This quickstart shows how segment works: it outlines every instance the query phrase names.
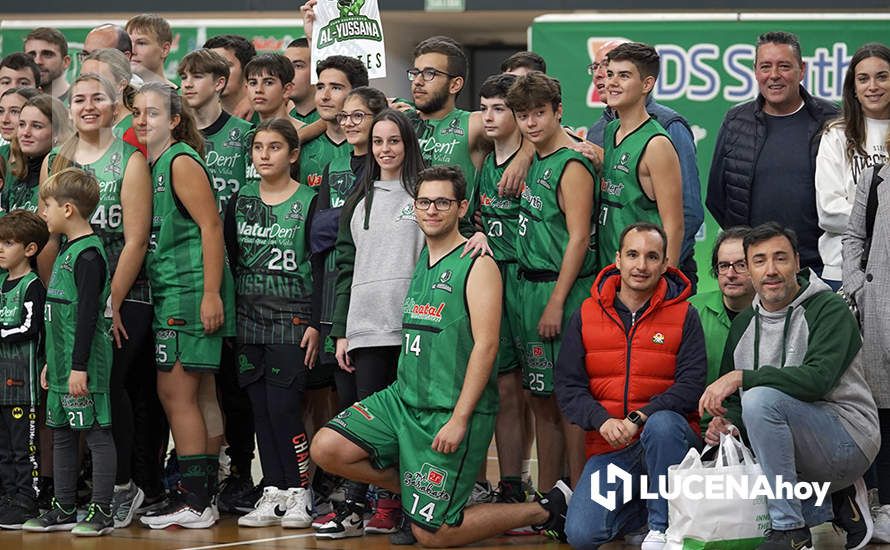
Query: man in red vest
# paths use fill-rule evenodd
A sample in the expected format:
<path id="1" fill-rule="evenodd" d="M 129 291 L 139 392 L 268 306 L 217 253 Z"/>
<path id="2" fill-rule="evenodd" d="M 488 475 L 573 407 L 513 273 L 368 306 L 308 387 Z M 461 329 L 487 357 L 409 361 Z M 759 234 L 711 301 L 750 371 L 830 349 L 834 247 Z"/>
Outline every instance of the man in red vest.
<path id="1" fill-rule="evenodd" d="M 575 492 L 579 497 L 570 502 L 566 524 L 567 540 L 575 550 L 591 550 L 649 525 L 641 550 L 660 550 L 665 544 L 668 519 L 668 502 L 662 498 L 622 502 L 624 480 L 615 480 L 614 464 L 626 471 L 632 481 L 631 495 L 641 495 L 640 475 L 648 475 L 647 493 L 657 494 L 661 475 L 666 478 L 668 466 L 679 463 L 691 447 L 701 447 L 700 430 L 696 404 L 705 387 L 706 355 L 703 332 L 697 311 L 686 300 L 692 292 L 689 279 L 668 264 L 666 235 L 661 227 L 648 223 L 634 223 L 623 230 L 615 263 L 601 270 L 591 290 L 591 295 L 573 315 L 564 333 L 563 345 L 555 370 L 555 393 L 565 418 L 585 429 L 587 463 Z"/>

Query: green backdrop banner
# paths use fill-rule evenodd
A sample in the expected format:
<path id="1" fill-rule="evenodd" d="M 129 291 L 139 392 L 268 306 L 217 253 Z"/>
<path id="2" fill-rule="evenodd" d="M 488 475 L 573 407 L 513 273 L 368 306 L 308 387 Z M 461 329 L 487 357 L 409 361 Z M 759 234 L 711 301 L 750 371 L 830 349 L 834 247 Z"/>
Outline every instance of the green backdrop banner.
<path id="1" fill-rule="evenodd" d="M 838 102 L 841 96 L 843 77 L 852 55 L 859 46 L 871 41 L 887 42 L 890 35 L 890 15 L 880 14 L 859 16 L 834 14 L 830 17 L 806 19 L 802 16 L 765 16 L 731 14 L 707 15 L 684 15 L 653 14 L 643 17 L 604 15 L 553 15 L 536 18 L 529 31 L 530 48 L 547 59 L 548 73 L 560 80 L 563 90 L 564 123 L 582 133 L 599 117 L 603 107 L 585 70 L 600 45 L 613 38 L 624 38 L 654 45 L 661 56 L 662 66 L 655 90 L 655 99 L 683 114 L 692 126 L 698 149 L 698 163 L 704 200 L 710 163 L 720 125 L 727 110 L 737 104 L 754 98 L 758 92 L 753 70 L 754 46 L 759 34 L 773 30 L 791 31 L 799 36 L 807 70 L 804 86 L 814 95 Z M 696 257 L 703 290 L 715 288 L 715 281 L 706 273 L 709 265 L 711 244 L 719 228 L 709 214 L 697 238 Z"/>

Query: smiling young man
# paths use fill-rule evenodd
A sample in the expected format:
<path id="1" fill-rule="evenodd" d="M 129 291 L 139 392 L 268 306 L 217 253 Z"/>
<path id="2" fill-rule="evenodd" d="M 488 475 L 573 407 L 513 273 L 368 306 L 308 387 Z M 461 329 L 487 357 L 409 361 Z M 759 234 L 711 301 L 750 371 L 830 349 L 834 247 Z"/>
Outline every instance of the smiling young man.
<path id="1" fill-rule="evenodd" d="M 807 71 L 797 36 L 786 32 L 768 32 L 759 36 L 753 69 L 760 91 L 756 99 L 734 107 L 728 111 L 718 134 L 709 177 L 706 206 L 721 227 L 740 225 L 753 226 L 772 221 L 793 229 L 800 239 L 801 266 L 812 268 L 820 276 L 823 266 L 818 249 L 818 240 L 823 232 L 818 223 L 815 186 L 816 159 L 825 122 L 838 116 L 838 107 L 831 102 L 811 96 L 801 84 Z"/>
<path id="2" fill-rule="evenodd" d="M 494 364 L 498 344 L 501 303 L 500 280 L 497 265 L 490 257 L 462 255 L 466 240 L 458 230 L 459 220 L 467 211 L 466 181 L 458 165 L 427 168 L 419 173 L 415 203 L 416 220 L 427 240 L 419 258 L 406 297 L 402 326 L 403 342 L 396 382 L 343 411 L 316 435 L 311 448 L 312 458 L 324 469 L 350 479 L 367 482 L 401 494 L 404 514 L 410 518 L 412 532 L 423 547 L 461 546 L 503 533 L 509 529 L 534 523 L 562 539 L 564 514 L 572 493 L 561 481 L 538 502 L 509 504 L 480 504 L 465 508 L 476 473 L 485 460 L 494 429 L 497 398 Z"/>
<path id="3" fill-rule="evenodd" d="M 335 55 L 324 59 L 315 68 L 318 78 L 315 88 L 315 103 L 319 118 L 326 124 L 325 132 L 303 144 L 299 160 L 300 180 L 312 187 L 320 186 L 324 168 L 331 160 L 352 154 L 352 147 L 347 141 L 342 127 L 337 120 L 337 114 L 341 112 L 347 96 L 352 89 L 368 85 L 368 74 L 365 65 L 354 57 Z"/>
<path id="4" fill-rule="evenodd" d="M 41 81 L 44 92 L 49 94 L 67 104 L 70 86 L 65 75 L 71 63 L 71 59 L 68 53 L 68 42 L 58 29 L 47 27 L 39 27 L 30 32 L 24 40 L 24 52 L 33 59 L 40 69 Z"/>
<path id="5" fill-rule="evenodd" d="M 638 43 L 626 43 L 618 46 L 607 54 L 607 78 L 606 91 L 610 108 L 617 112 L 619 117 L 606 126 L 604 144 L 603 175 L 600 191 L 599 227 L 597 232 L 599 264 L 605 266 L 612 262 L 618 249 L 619 236 L 624 228 L 631 223 L 643 221 L 661 225 L 667 235 L 667 251 L 669 264 L 676 266 L 679 262 L 684 234 L 682 183 L 679 159 L 666 130 L 646 112 L 645 100 L 653 90 L 659 69 L 659 56 L 653 47 Z"/>
<path id="6" fill-rule="evenodd" d="M 171 51 L 173 40 L 172 30 L 166 19 L 154 14 L 141 14 L 127 21 L 125 28 L 131 39 L 133 51 L 130 60 L 132 71 L 145 81 L 159 81 L 176 88 L 175 84 L 168 80 L 164 71 L 165 62 Z"/>
<path id="7" fill-rule="evenodd" d="M 751 307 L 734 319 L 722 358 L 721 377 L 707 387 L 700 401 L 699 410 L 713 415 L 704 439 L 711 445 L 719 441 L 719 434 L 727 432 L 729 423 L 745 431 L 770 487 L 775 491 L 780 478 L 784 482 L 831 482 L 831 501 L 815 507 L 814 499 L 772 498 L 766 502 L 772 526 L 759 550 L 797 550 L 814 548 L 809 528 L 830 520 L 846 532 L 846 549 L 860 549 L 870 542 L 873 527 L 863 475 L 877 455 L 880 442 L 877 408 L 863 374 L 861 351 L 862 343 L 857 324 L 844 301 L 809 268 L 801 269 L 797 237 L 793 231 L 772 222 L 753 228 L 743 239 L 746 261 L 756 293 Z"/>
<path id="8" fill-rule="evenodd" d="M 656 224 L 641 222 L 624 227 L 619 237 L 619 249 L 612 264 L 601 271 L 584 302 L 568 324 L 556 372 L 557 395 L 561 409 L 569 419 L 587 431 L 585 448 L 588 460 L 575 492 L 581 495 L 606 494 L 605 468 L 614 463 L 632 475 L 636 486 L 642 473 L 648 475 L 650 492 L 657 492 L 660 477 L 666 476 L 669 466 L 679 463 L 691 447 L 700 447 L 699 420 L 695 405 L 704 388 L 706 365 L 703 333 L 697 312 L 686 300 L 691 293 L 691 284 L 678 270 L 668 265 L 666 232 Z M 575 550 L 594 550 L 610 541 L 649 526 L 641 550 L 659 550 L 665 545 L 668 522 L 667 499 L 632 500 L 611 511 L 599 504 L 579 498 L 570 502 L 566 525 L 567 540 Z M 591 485 L 601 479 L 599 487 Z"/>
<path id="9" fill-rule="evenodd" d="M 520 335 L 525 359 L 523 366 L 524 385 L 532 392 L 531 407 L 535 417 L 539 470 L 538 487 L 548 487 L 563 476 L 564 463 L 568 463 L 571 479 L 576 482 L 583 466 L 583 432 L 562 419 L 553 394 L 553 368 L 560 348 L 562 328 L 587 295 L 597 271 L 595 254 L 590 249 L 593 220 L 595 169 L 585 157 L 570 148 L 573 141 L 561 127 L 562 109 L 561 90 L 557 80 L 536 72 L 518 78 L 507 93 L 506 104 L 515 112 L 520 132 L 533 145 L 535 153 L 522 193 L 517 227 L 516 254 L 519 270 L 519 293 L 523 298 Z"/>

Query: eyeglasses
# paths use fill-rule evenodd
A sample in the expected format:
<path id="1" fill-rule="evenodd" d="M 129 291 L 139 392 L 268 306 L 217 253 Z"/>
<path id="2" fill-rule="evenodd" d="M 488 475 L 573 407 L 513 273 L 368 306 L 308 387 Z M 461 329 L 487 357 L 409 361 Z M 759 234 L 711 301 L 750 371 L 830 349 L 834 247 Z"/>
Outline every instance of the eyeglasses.
<path id="1" fill-rule="evenodd" d="M 360 125 L 363 121 L 366 116 L 373 116 L 372 113 L 365 112 L 361 111 L 354 111 L 350 113 L 342 112 L 336 114 L 336 122 L 342 126 L 348 120 L 354 125 Z"/>
<path id="2" fill-rule="evenodd" d="M 590 63 L 587 67 L 587 74 L 591 76 L 593 76 L 601 65 L 599 62 L 592 62 L 594 63 Z"/>
<path id="3" fill-rule="evenodd" d="M 427 198 L 417 198 L 414 202 L 415 209 L 425 211 L 429 210 L 431 205 L 435 205 L 435 209 L 442 212 L 449 211 L 451 208 L 452 203 L 456 203 L 461 202 L 455 199 L 444 198 L 440 197 L 440 198 L 431 199 Z"/>
<path id="4" fill-rule="evenodd" d="M 84 63 L 82 62 L 93 52 L 81 51 L 77 53 L 77 58 L 80 63 Z"/>
<path id="5" fill-rule="evenodd" d="M 452 78 L 456 77 L 457 75 L 452 74 L 432 68 L 426 68 L 422 70 L 416 69 L 407 69 L 407 75 L 408 81 L 414 81 L 420 74 L 425 82 L 433 81 L 439 74 Z"/>
<path id="6" fill-rule="evenodd" d="M 723 274 L 727 273 L 731 268 L 738 274 L 744 274 L 748 272 L 746 260 L 739 260 L 734 262 L 717 262 L 717 271 L 719 274 Z"/>

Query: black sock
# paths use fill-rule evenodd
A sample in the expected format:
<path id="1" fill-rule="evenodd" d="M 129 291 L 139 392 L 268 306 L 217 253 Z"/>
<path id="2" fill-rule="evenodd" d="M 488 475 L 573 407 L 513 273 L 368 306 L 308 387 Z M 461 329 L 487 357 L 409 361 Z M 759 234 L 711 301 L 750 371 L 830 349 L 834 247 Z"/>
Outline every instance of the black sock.
<path id="1" fill-rule="evenodd" d="M 179 467 L 182 478 L 181 483 L 183 488 L 186 492 L 186 498 L 189 505 L 202 511 L 209 505 L 209 499 L 207 487 L 207 472 L 205 455 L 194 455 L 182 456 L 178 457 Z"/>
<path id="2" fill-rule="evenodd" d="M 207 490 L 210 499 L 218 493 L 219 473 L 219 455 L 208 454 L 204 455 L 206 462 Z"/>

